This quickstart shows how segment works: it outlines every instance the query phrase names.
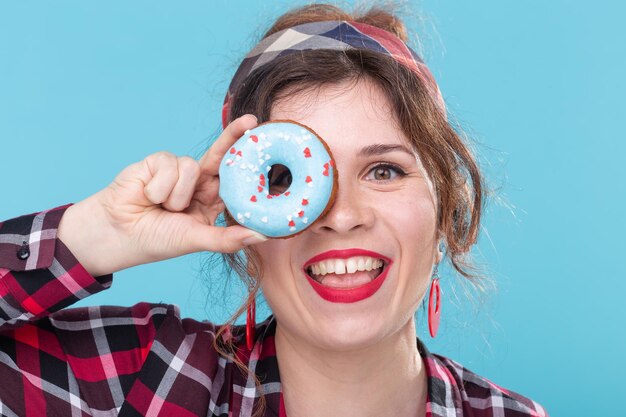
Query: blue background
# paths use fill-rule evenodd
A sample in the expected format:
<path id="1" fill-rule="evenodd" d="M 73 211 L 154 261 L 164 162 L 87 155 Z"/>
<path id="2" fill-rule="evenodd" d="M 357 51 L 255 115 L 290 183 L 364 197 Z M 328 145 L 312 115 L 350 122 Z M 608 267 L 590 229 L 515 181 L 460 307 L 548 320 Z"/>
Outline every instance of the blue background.
<path id="1" fill-rule="evenodd" d="M 444 288 L 442 327 L 436 340 L 431 340 L 421 319 L 418 332 L 432 350 L 453 358 L 499 384 L 522 393 L 542 403 L 553 416 L 626 415 L 623 405 L 615 405 L 623 392 L 626 301 L 626 270 L 623 253 L 625 231 L 624 142 L 626 39 L 623 23 L 626 8 L 618 1 L 486 1 L 458 2 L 428 0 L 410 8 L 414 15 L 406 23 L 422 37 L 423 54 L 440 85 L 450 110 L 473 139 L 495 194 L 487 209 L 482 237 L 475 253 L 476 262 L 497 282 L 498 290 L 485 297 L 475 294 L 448 270 L 441 271 Z M 123 167 L 159 150 L 198 157 L 220 130 L 220 106 L 226 87 L 240 60 L 272 20 L 294 2 L 212 1 L 0 2 L 0 189 L 6 200 L 0 207 L 1 219 L 79 201 L 107 185 Z M 203 253 L 117 272 L 113 288 L 78 304 L 130 304 L 140 301 L 164 301 L 180 305 L 185 316 L 224 321 L 241 300 L 242 290 L 236 286 L 227 289 L 218 269 L 206 269 L 207 254 Z"/>

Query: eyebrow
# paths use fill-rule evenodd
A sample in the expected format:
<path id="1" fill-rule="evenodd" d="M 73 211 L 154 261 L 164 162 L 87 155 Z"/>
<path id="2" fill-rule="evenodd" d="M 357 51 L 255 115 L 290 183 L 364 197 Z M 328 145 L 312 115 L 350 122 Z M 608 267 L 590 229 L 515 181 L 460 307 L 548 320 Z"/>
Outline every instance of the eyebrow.
<path id="1" fill-rule="evenodd" d="M 408 154 L 414 157 L 414 153 L 409 150 L 409 149 L 402 145 L 375 144 L 364 147 L 358 152 L 358 156 L 374 156 L 381 155 L 387 153 L 396 151 L 400 151 Z"/>

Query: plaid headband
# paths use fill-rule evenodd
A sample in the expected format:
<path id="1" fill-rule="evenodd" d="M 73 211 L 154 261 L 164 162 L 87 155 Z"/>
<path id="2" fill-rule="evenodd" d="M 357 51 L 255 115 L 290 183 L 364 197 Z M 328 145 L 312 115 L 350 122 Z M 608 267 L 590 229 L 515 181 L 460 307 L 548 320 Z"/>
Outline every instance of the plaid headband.
<path id="1" fill-rule="evenodd" d="M 440 91 L 430 71 L 420 57 L 401 40 L 390 32 L 364 23 L 341 21 L 322 21 L 298 25 L 275 33 L 262 40 L 243 60 L 232 80 L 225 98 L 222 114 L 223 127 L 226 127 L 231 98 L 237 89 L 253 71 L 277 58 L 307 50 L 369 50 L 388 55 L 415 73 L 427 88 L 434 101 L 446 116 L 445 105 Z"/>

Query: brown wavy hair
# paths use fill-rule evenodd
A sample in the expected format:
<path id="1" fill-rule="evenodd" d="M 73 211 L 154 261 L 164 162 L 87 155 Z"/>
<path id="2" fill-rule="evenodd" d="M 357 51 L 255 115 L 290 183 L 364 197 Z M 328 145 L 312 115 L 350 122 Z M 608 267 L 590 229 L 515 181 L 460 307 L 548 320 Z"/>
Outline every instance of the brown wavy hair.
<path id="1" fill-rule="evenodd" d="M 268 120 L 274 103 L 288 95 L 317 90 L 322 86 L 348 82 L 355 83 L 365 78 L 374 82 L 383 90 L 392 105 L 398 124 L 421 159 L 432 180 L 437 200 L 437 229 L 449 261 L 458 273 L 480 287 L 480 280 L 468 259 L 469 250 L 477 240 L 484 198 L 483 178 L 470 147 L 451 125 L 432 99 L 427 88 L 413 72 L 390 57 L 373 51 L 357 50 L 311 50 L 276 59 L 254 71 L 234 93 L 228 116 L 229 121 L 248 113 L 256 115 L 260 123 Z M 341 20 L 365 23 L 386 30 L 408 43 L 408 35 L 404 23 L 394 14 L 392 7 L 372 7 L 362 12 L 350 13 L 336 6 L 325 4 L 314 4 L 294 9 L 280 16 L 263 37 L 300 24 L 332 20 Z M 241 253 L 224 255 L 226 262 L 241 278 L 249 290 L 249 296 L 227 324 L 233 324 L 255 298 L 260 286 L 260 278 L 263 272 L 261 260 L 253 248 L 247 248 Z M 220 343 L 220 351 L 226 355 L 235 348 Z M 226 224 L 234 224 L 234 220 L 226 213 Z M 262 396 L 258 411 L 265 406 Z M 242 370 L 246 370 L 245 365 L 237 361 Z"/>

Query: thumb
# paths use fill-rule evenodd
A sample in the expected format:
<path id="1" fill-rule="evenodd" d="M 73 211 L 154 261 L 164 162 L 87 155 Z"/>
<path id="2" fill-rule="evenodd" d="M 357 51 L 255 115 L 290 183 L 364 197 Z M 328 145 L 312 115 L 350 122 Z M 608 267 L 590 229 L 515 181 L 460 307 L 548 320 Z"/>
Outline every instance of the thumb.
<path id="1" fill-rule="evenodd" d="M 239 225 L 226 226 L 228 227 L 210 226 L 205 226 L 193 228 L 190 231 L 188 237 L 192 246 L 198 251 L 206 251 L 226 253 L 232 253 L 242 249 L 247 246 L 267 241 L 269 238 L 257 232 Z"/>

